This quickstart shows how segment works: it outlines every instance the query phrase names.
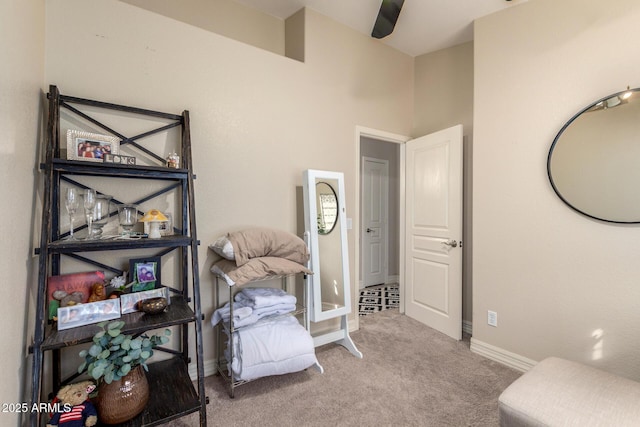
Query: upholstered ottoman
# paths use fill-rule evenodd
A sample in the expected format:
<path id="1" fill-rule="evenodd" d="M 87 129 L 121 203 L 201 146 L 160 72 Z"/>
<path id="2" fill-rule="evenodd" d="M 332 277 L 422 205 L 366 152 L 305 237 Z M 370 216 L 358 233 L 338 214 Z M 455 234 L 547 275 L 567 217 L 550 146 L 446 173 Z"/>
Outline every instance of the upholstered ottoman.
<path id="1" fill-rule="evenodd" d="M 500 427 L 545 426 L 582 427 L 595 426 L 620 427 L 627 426 L 640 427 L 640 383 L 624 378 L 585 365 L 558 358 L 553 357 L 543 360 L 509 386 L 499 397 Z"/>

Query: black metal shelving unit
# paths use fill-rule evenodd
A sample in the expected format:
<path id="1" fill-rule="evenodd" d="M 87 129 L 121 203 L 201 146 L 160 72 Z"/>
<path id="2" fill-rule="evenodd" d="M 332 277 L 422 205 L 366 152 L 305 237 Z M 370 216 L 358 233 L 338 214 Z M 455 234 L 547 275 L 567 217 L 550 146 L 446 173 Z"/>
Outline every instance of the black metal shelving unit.
<path id="1" fill-rule="evenodd" d="M 119 268 L 107 265 L 86 255 L 94 252 L 125 250 L 158 250 L 157 257 L 177 252 L 179 285 L 167 286 L 173 294 L 168 310 L 163 314 L 151 316 L 138 312 L 123 315 L 125 332 L 135 334 L 159 328 L 177 326 L 180 330 L 180 337 L 174 336 L 171 341 L 179 340 L 179 349 L 157 348 L 172 356 L 165 360 L 151 364 L 147 377 L 152 396 L 147 406 L 139 416 L 121 425 L 130 426 L 150 426 L 163 424 L 192 413 L 199 412 L 200 426 L 206 426 L 206 406 L 208 399 L 205 395 L 203 357 L 201 304 L 200 300 L 195 209 L 189 115 L 188 110 L 179 115 L 61 95 L 56 86 L 50 85 L 48 96 L 48 111 L 45 159 L 41 166 L 44 173 L 43 207 L 40 244 L 36 251 L 39 256 L 39 265 L 34 342 L 30 347 L 33 363 L 32 402 L 46 402 L 55 391 L 70 378 L 62 378 L 60 354 L 62 349 L 91 341 L 98 327 L 90 325 L 59 331 L 47 321 L 47 277 L 61 274 L 64 257 L 84 262 L 119 275 L 123 273 Z M 106 240 L 64 240 L 68 233 L 61 233 L 59 223 L 61 182 L 88 189 L 77 177 L 96 176 L 104 179 L 121 178 L 140 180 L 153 180 L 165 183 L 163 188 L 134 202 L 142 203 L 172 191 L 179 191 L 180 224 L 174 224 L 174 234 L 157 239 Z M 120 139 L 120 147 L 127 145 L 158 164 L 146 165 L 128 165 L 87 162 L 61 159 L 60 128 L 61 109 L 82 121 Z M 182 160 L 182 169 L 164 167 L 164 157 L 140 143 L 141 139 L 180 127 L 179 153 Z M 128 137 L 92 116 L 95 111 L 135 117 L 161 119 L 168 123 L 140 134 Z M 188 364 L 192 362 L 189 340 L 189 328 L 194 328 L 197 379 L 194 386 L 188 372 Z M 51 352 L 51 382 L 53 390 L 43 390 L 45 379 L 45 352 Z M 35 427 L 42 425 L 43 414 L 33 412 L 29 424 Z M 114 199 L 115 204 L 125 203 Z M 83 230 L 85 224 L 75 230 Z"/>

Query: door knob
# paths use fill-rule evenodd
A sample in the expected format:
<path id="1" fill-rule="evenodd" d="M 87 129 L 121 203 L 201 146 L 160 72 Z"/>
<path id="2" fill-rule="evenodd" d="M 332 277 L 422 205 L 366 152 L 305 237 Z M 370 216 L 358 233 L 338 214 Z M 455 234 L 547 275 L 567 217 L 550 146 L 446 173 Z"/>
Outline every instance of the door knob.
<path id="1" fill-rule="evenodd" d="M 373 230 L 369 228 L 367 228 L 366 231 L 367 233 L 371 233 Z"/>
<path id="2" fill-rule="evenodd" d="M 458 245 L 456 240 L 450 239 L 452 240 L 450 240 L 443 242 L 445 244 L 453 248 L 457 247 Z"/>

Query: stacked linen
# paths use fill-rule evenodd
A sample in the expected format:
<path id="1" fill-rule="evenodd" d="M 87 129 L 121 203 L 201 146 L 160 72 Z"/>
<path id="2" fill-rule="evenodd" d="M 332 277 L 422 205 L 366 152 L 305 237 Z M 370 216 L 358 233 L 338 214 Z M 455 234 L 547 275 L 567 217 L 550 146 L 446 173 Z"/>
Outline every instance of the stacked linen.
<path id="1" fill-rule="evenodd" d="M 233 334 L 233 355 L 229 350 L 231 340 L 227 341 L 225 356 L 228 362 L 228 368 L 233 371 L 234 379 L 247 381 L 269 375 L 278 375 L 300 371 L 318 363 L 315 354 L 315 348 L 313 340 L 309 333 L 293 315 L 280 316 L 296 311 L 296 297 L 276 288 L 245 288 L 235 295 L 233 305 L 233 325 L 236 330 Z M 215 311 L 211 321 L 214 327 L 219 321 L 228 322 L 230 318 L 230 305 L 228 302 L 225 306 Z M 249 328 L 236 329 L 253 324 L 257 324 Z M 275 316 L 271 319 L 263 319 L 268 316 Z M 265 321 L 257 323 L 261 318 Z M 230 333 L 225 328 L 225 333 Z"/>
<path id="2" fill-rule="evenodd" d="M 265 376 L 278 375 L 301 371 L 318 363 L 315 353 L 313 338 L 294 316 L 283 316 L 261 323 L 255 327 L 242 329 L 234 333 L 234 348 L 233 359 L 230 365 L 236 380 L 248 381 Z M 229 351 L 224 351 L 229 360 Z"/>
<path id="3" fill-rule="evenodd" d="M 303 273 L 308 274 L 314 274 L 306 266 L 310 259 L 310 255 L 307 245 L 300 237 L 285 231 L 263 227 L 255 227 L 233 232 L 219 238 L 209 246 L 214 252 L 224 258 L 216 262 L 211 266 L 211 271 L 226 282 L 229 286 L 242 285 L 259 280 L 276 277 Z"/>
<path id="4" fill-rule="evenodd" d="M 258 317 L 253 312 L 252 307 L 246 307 L 238 303 L 233 303 L 233 323 L 235 328 L 238 328 L 252 324 L 258 321 Z M 230 304 L 226 303 L 224 306 L 214 311 L 211 321 L 212 326 L 214 326 L 221 321 L 228 323 L 230 319 Z"/>
<path id="5" fill-rule="evenodd" d="M 245 307 L 251 307 L 254 313 L 261 318 L 269 315 L 290 313 L 295 310 L 297 301 L 295 296 L 288 293 L 281 289 L 273 288 L 244 288 L 234 296 L 235 301 Z"/>
<path id="6" fill-rule="evenodd" d="M 234 327 L 237 328 L 249 325 L 267 316 L 281 315 L 293 312 L 296 308 L 296 297 L 287 293 L 283 289 L 267 288 L 246 288 L 235 295 L 233 306 L 233 313 Z M 213 327 L 220 321 L 229 322 L 231 309 L 230 304 L 226 303 L 224 306 L 216 310 L 213 315 L 211 321 Z"/>

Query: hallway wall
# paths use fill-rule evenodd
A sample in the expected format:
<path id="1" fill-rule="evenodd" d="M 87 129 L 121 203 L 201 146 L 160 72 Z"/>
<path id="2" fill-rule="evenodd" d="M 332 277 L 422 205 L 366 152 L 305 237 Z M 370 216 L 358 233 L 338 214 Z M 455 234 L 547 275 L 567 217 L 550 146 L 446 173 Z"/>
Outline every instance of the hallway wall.
<path id="1" fill-rule="evenodd" d="M 361 157 L 370 157 L 387 160 L 389 161 L 389 179 L 388 222 L 389 226 L 388 231 L 389 232 L 387 261 L 388 271 L 387 275 L 391 280 L 396 281 L 400 273 L 400 261 L 399 257 L 400 251 L 399 247 L 400 243 L 400 222 L 399 213 L 400 197 L 399 193 L 400 187 L 400 144 L 390 143 L 377 140 L 367 137 L 361 137 L 361 144 L 360 151 Z M 359 274 L 360 280 L 362 280 L 362 273 Z M 362 215 L 362 207 L 360 211 Z"/>

